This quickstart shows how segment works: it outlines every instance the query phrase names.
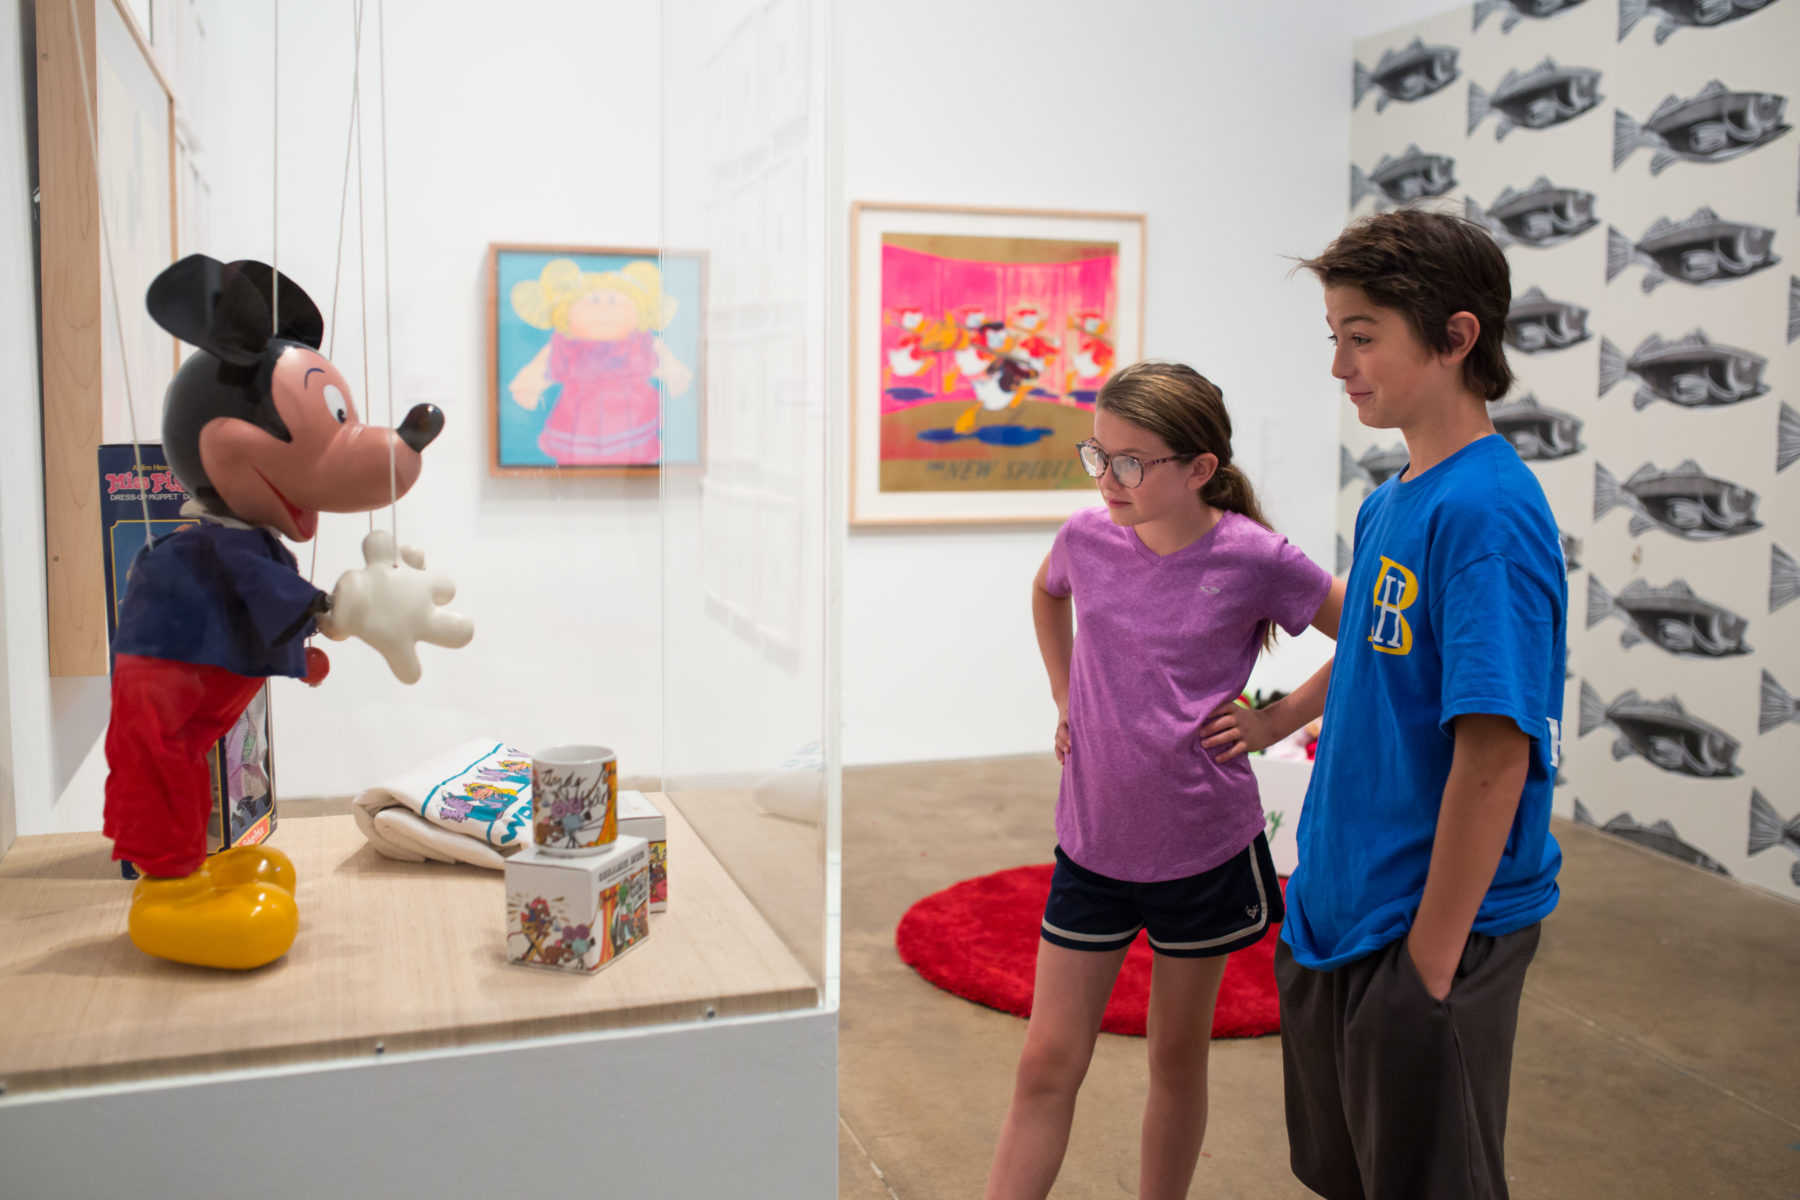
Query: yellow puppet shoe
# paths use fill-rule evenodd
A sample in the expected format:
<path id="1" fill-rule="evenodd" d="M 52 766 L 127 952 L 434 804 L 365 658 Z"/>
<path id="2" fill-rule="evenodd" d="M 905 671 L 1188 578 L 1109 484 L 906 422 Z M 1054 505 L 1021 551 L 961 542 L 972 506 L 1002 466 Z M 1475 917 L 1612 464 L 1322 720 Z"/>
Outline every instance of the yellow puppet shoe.
<path id="1" fill-rule="evenodd" d="M 297 874 L 291 859 L 279 850 L 265 844 L 230 848 L 212 855 L 206 860 L 205 869 L 216 886 L 223 887 L 249 883 L 271 884 L 291 893 L 296 890 Z"/>
<path id="2" fill-rule="evenodd" d="M 281 957 L 291 947 L 298 929 L 298 910 L 292 893 L 272 884 L 255 882 L 219 887 L 205 868 L 182 879 L 143 878 L 135 889 L 129 916 L 131 942 L 148 955 L 185 964 L 235 970 L 259 968 Z"/>

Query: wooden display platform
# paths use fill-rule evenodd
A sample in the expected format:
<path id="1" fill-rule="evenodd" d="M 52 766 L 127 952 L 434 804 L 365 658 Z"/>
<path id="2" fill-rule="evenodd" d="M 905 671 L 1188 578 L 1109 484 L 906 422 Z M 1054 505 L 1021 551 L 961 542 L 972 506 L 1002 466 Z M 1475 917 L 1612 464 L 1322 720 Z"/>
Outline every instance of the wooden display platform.
<path id="1" fill-rule="evenodd" d="M 572 1033 L 810 1007 L 817 1003 L 817 985 L 671 804 L 652 796 L 668 818 L 671 900 L 668 911 L 653 915 L 649 940 L 593 976 L 511 965 L 504 952 L 505 897 L 502 873 L 469 866 L 398 862 L 378 856 L 347 815 L 283 820 L 272 842 L 296 862 L 302 926 L 290 954 L 264 969 L 240 974 L 180 966 L 147 957 L 131 946 L 125 931 L 131 884 L 121 879 L 107 839 L 97 834 L 22 837 L 0 863 L 0 1078 L 5 1094 Z"/>

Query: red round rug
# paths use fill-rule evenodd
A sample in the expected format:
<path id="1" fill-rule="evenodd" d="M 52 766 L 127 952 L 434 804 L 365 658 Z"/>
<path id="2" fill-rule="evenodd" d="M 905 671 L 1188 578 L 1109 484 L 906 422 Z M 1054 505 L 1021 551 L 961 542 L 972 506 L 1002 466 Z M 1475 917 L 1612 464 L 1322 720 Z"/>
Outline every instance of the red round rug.
<path id="1" fill-rule="evenodd" d="M 1015 868 L 963 881 L 917 902 L 903 917 L 895 934 L 898 952 L 925 980 L 953 994 L 994 1009 L 1024 1017 L 1030 1013 L 1041 922 L 1054 868 L 1052 863 Z M 1278 999 L 1272 964 L 1278 924 L 1259 943 L 1229 956 L 1220 989 L 1213 1028 L 1214 1038 L 1254 1037 L 1279 1032 Z M 1152 958 L 1146 935 L 1141 933 L 1128 952 L 1102 1020 L 1102 1031 L 1130 1036 L 1145 1036 Z"/>

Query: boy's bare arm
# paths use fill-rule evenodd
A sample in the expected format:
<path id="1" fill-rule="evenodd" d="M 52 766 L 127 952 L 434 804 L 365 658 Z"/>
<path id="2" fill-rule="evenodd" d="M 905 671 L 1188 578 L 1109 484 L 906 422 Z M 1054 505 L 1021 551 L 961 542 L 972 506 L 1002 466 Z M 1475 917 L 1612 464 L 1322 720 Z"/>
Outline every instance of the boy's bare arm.
<path id="1" fill-rule="evenodd" d="M 1453 758 L 1440 809 L 1427 879 L 1419 908 L 1406 947 L 1428 991 L 1440 1001 L 1449 994 L 1467 938 L 1497 869 L 1518 809 L 1529 766 L 1530 739 L 1511 719 L 1495 715 L 1471 714 L 1456 718 Z"/>

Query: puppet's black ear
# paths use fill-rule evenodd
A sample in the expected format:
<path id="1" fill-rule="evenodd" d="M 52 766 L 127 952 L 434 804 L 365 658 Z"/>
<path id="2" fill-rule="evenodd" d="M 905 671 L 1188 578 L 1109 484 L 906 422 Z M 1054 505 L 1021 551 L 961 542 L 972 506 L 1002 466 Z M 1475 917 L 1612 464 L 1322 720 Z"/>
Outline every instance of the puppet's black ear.
<path id="1" fill-rule="evenodd" d="M 246 259 L 227 264 L 198 253 L 182 259 L 159 274 L 149 288 L 145 302 L 152 318 L 169 333 L 232 364 L 246 366 L 256 364 L 273 336 L 318 348 L 323 338 L 323 323 L 319 310 L 301 288 L 283 274 L 275 287 L 276 272 L 268 265 Z M 279 326 L 270 318 L 274 301 L 280 306 Z"/>

